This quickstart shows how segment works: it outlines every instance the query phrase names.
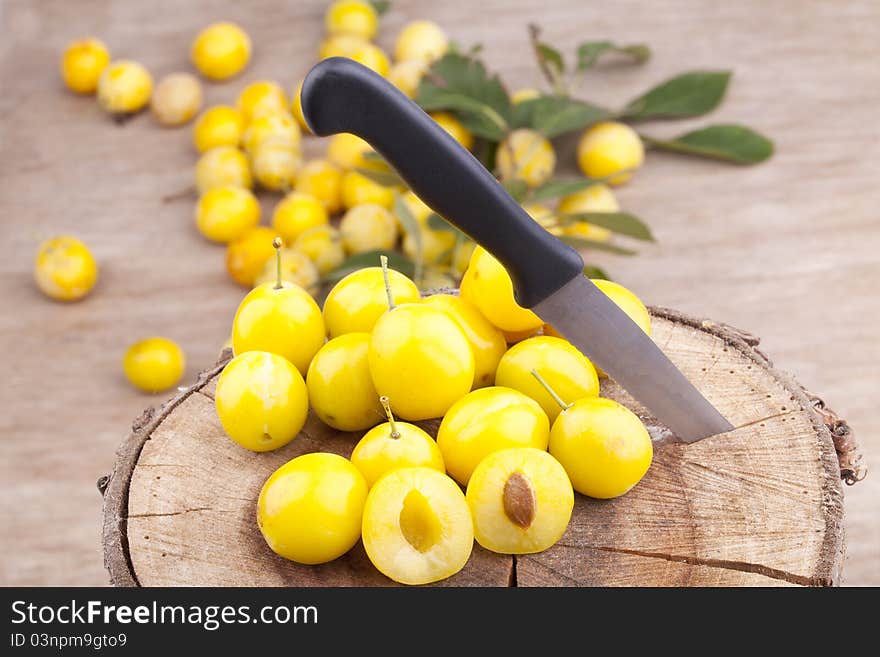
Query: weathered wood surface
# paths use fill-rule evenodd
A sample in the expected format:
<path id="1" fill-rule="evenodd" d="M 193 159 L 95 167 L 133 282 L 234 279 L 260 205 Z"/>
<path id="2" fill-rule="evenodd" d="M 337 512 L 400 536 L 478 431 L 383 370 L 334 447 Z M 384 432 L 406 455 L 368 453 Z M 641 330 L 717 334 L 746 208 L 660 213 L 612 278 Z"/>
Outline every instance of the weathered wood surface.
<path id="1" fill-rule="evenodd" d="M 655 319 L 655 340 L 737 429 L 688 446 L 678 442 L 614 382 L 603 381 L 603 394 L 624 401 L 646 421 L 657 441 L 654 463 L 645 478 L 632 492 L 615 500 L 598 502 L 577 494 L 572 523 L 558 545 L 542 553 L 514 558 L 493 554 L 477 546 L 466 568 L 442 584 L 453 585 L 826 585 L 838 583 L 843 554 L 843 516 L 840 468 L 830 433 L 798 385 L 773 369 L 763 356 L 726 328 L 663 311 Z M 392 583 L 370 565 L 360 545 L 338 561 L 318 567 L 299 566 L 274 555 L 263 542 L 255 523 L 256 500 L 264 480 L 285 461 L 307 451 L 331 451 L 348 456 L 360 434 L 337 433 L 312 416 L 301 434 L 286 447 L 268 454 L 254 454 L 228 440 L 217 418 L 212 396 L 220 366 L 204 374 L 199 384 L 135 430 L 119 449 L 119 458 L 105 493 L 105 558 L 114 583 L 122 585 L 387 585 Z"/>
<path id="2" fill-rule="evenodd" d="M 4 437 L 0 462 L 0 584 L 106 584 L 100 553 L 100 501 L 92 483 L 113 466 L 113 452 L 132 417 L 164 399 L 140 394 L 124 384 L 119 363 L 126 345 L 136 337 L 160 333 L 180 341 L 189 358 L 188 381 L 211 364 L 228 333 L 234 307 L 243 294 L 223 273 L 223 250 L 201 241 L 191 222 L 191 201 L 163 204 L 160 198 L 190 185 L 193 160 L 188 130 L 160 130 L 147 115 L 117 127 L 90 100 L 65 93 L 56 74 L 57 57 L 67 40 L 90 33 L 102 37 L 118 55 L 139 59 L 158 75 L 186 67 L 191 35 L 211 20 L 228 17 L 245 25 L 257 44 L 253 64 L 239 80 L 205 87 L 207 102 L 228 102 L 245 82 L 269 76 L 291 85 L 308 70 L 320 38 L 322 0 L 229 2 L 6 0 L 0 6 L 0 238 L 1 336 L 5 380 L 0 389 L 0 433 Z M 485 43 L 485 58 L 513 86 L 535 85 L 539 77 L 526 46 L 526 22 L 540 21 L 547 39 L 568 50 L 587 38 L 650 43 L 655 57 L 643 68 L 601 67 L 581 89 L 599 101 L 617 103 L 685 68 L 733 68 L 736 74 L 728 97 L 710 121 L 746 122 L 775 138 L 778 152 L 768 164 L 739 168 L 650 153 L 646 166 L 618 195 L 624 207 L 649 220 L 659 242 L 632 259 L 595 258 L 648 301 L 742 326 L 761 336 L 776 364 L 822 396 L 856 428 L 870 463 L 880 457 L 880 416 L 876 409 L 880 270 L 877 172 L 880 167 L 879 3 L 871 1 L 783 0 L 773 3 L 672 0 L 656 3 L 508 0 L 479 3 L 396 0 L 379 39 L 387 47 L 404 21 L 420 16 L 437 20 L 462 44 Z M 31 261 L 39 237 L 59 232 L 73 232 L 89 242 L 101 264 L 101 279 L 91 298 L 65 307 L 42 298 L 31 283 Z M 847 553 L 844 583 L 880 584 L 880 478 L 870 477 L 846 491 Z M 650 126 L 651 132 L 664 137 L 703 123 L 699 120 Z M 559 160 L 570 162 L 570 147 L 563 146 Z M 680 573 L 680 563 L 657 563 Z"/>

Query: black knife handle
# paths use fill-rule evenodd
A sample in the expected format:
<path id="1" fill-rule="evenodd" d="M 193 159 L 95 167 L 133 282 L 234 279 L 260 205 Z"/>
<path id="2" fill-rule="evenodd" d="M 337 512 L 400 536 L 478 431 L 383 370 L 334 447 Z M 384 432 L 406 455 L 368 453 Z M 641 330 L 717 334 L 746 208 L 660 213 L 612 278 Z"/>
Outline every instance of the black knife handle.
<path id="1" fill-rule="evenodd" d="M 475 157 L 461 146 L 418 106 L 378 74 L 350 59 L 335 57 L 320 62 L 306 76 L 301 92 L 303 114 L 312 131 L 320 136 L 344 132 L 353 133 L 366 141 L 392 165 L 407 184 L 429 207 L 452 223 L 501 261 L 512 278 L 518 302 L 525 307 L 533 307 L 582 272 L 583 260 L 577 252 L 554 237 L 532 219 Z"/>

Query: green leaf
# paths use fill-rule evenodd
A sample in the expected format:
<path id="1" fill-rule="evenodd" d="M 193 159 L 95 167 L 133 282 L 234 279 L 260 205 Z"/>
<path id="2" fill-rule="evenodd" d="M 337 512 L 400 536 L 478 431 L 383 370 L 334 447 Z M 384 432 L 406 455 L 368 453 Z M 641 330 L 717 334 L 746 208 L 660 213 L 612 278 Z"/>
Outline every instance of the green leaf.
<path id="1" fill-rule="evenodd" d="M 584 275 L 591 279 L 611 280 L 607 273 L 602 269 L 596 266 L 590 265 L 585 265 L 583 269 Z"/>
<path id="2" fill-rule="evenodd" d="M 577 67 L 577 71 L 584 71 L 590 68 L 594 65 L 601 55 L 614 49 L 614 44 L 609 41 L 595 41 L 591 42 L 585 42 L 579 45 L 576 52 L 578 60 Z"/>
<path id="3" fill-rule="evenodd" d="M 435 63 L 421 81 L 417 93 L 416 100 L 423 109 L 429 111 L 446 109 L 458 112 L 463 124 L 476 135 L 499 142 L 508 131 L 511 111 L 509 97 L 497 75 L 489 76 L 482 62 L 472 57 L 458 53 L 448 53 Z"/>
<path id="4" fill-rule="evenodd" d="M 528 24 L 529 39 L 539 68 L 542 74 L 556 92 L 562 94 L 566 92 L 565 72 L 566 68 L 564 60 L 560 52 L 551 46 L 540 40 L 541 28 L 535 24 Z"/>
<path id="5" fill-rule="evenodd" d="M 581 43 L 577 49 L 578 62 L 577 70 L 582 72 L 592 67 L 605 53 L 616 53 L 629 57 L 637 64 L 645 63 L 651 56 L 650 48 L 643 44 L 635 44 L 624 46 L 618 46 L 610 41 L 594 41 Z"/>
<path id="6" fill-rule="evenodd" d="M 458 228 L 436 213 L 431 213 L 428 218 L 426 224 L 429 229 L 437 231 L 441 231 L 453 233 L 457 239 L 455 240 L 467 239 L 467 236 Z"/>
<path id="7" fill-rule="evenodd" d="M 422 228 L 418 221 L 410 211 L 409 208 L 400 195 L 396 195 L 393 207 L 393 212 L 407 234 L 412 235 L 415 245 L 416 259 L 414 263 L 414 269 L 413 273 L 417 283 L 421 279 L 423 267 Z"/>
<path id="8" fill-rule="evenodd" d="M 618 52 L 632 57 L 635 63 L 641 64 L 647 61 L 651 58 L 652 54 L 650 47 L 645 44 L 633 44 L 618 48 Z"/>
<path id="9" fill-rule="evenodd" d="M 754 164 L 764 161 L 772 155 L 774 148 L 773 142 L 750 128 L 741 125 L 729 124 L 718 124 L 687 133 L 670 140 L 661 140 L 642 136 L 643 141 L 654 148 L 703 157 L 722 160 L 739 164 Z"/>
<path id="10" fill-rule="evenodd" d="M 559 214 L 558 218 L 562 224 L 568 224 L 582 222 L 586 222 L 599 227 L 605 228 L 615 233 L 635 239 L 654 242 L 655 240 L 648 226 L 637 217 L 629 213 L 621 212 L 587 212 L 583 213 Z"/>
<path id="11" fill-rule="evenodd" d="M 465 96 L 450 93 L 434 96 L 435 106 L 459 112 L 462 123 L 473 135 L 495 141 L 500 141 L 507 132 L 507 125 L 502 117 L 486 106 Z M 431 110 L 426 105 L 425 110 Z"/>
<path id="12" fill-rule="evenodd" d="M 462 123 L 474 134 L 495 141 L 500 141 L 505 135 L 508 129 L 508 121 L 490 107 L 480 101 L 459 93 L 443 91 L 434 92 L 428 96 L 420 96 L 420 103 L 425 110 L 433 110 L 444 109 L 459 112 Z"/>
<path id="13" fill-rule="evenodd" d="M 518 202 L 522 202 L 528 193 L 528 186 L 523 180 L 516 178 L 515 178 L 504 181 L 501 183 L 511 197 Z"/>
<path id="14" fill-rule="evenodd" d="M 606 252 L 612 254 L 629 256 L 636 255 L 636 251 L 617 246 L 606 242 L 602 242 L 573 236 L 561 235 L 559 239 L 569 245 L 577 249 L 586 249 Z"/>
<path id="15" fill-rule="evenodd" d="M 322 281 L 326 283 L 334 283 L 353 272 L 366 267 L 378 266 L 380 255 L 388 256 L 389 267 L 408 276 L 414 276 L 414 266 L 412 262 L 396 251 L 371 251 L 350 256 L 337 268 L 324 275 Z"/>
<path id="16" fill-rule="evenodd" d="M 683 118 L 700 116 L 714 109 L 722 100 L 732 74 L 728 71 L 692 71 L 675 77 L 662 83 L 629 103 L 623 111 L 623 116 L 631 120 L 640 120 L 660 118 Z"/>
<path id="17" fill-rule="evenodd" d="M 582 190 L 599 183 L 603 181 L 597 179 L 582 178 L 574 180 L 560 180 L 562 179 L 551 180 L 532 190 L 529 199 L 535 202 L 562 197 Z"/>
<path id="18" fill-rule="evenodd" d="M 390 170 L 386 171 L 373 170 L 365 168 L 358 167 L 354 170 L 380 185 L 387 187 L 394 187 L 405 186 L 404 182 L 396 172 Z"/>
<path id="19" fill-rule="evenodd" d="M 372 5 L 376 12 L 380 17 L 384 15 L 390 8 L 391 3 L 386 0 L 370 0 L 370 4 Z"/>
<path id="20" fill-rule="evenodd" d="M 607 111 L 592 104 L 565 96 L 554 96 L 546 95 L 519 103 L 514 107 L 512 121 L 513 127 L 528 127 L 538 131 L 548 138 L 552 138 L 568 132 L 578 131 L 608 116 Z"/>
<path id="21" fill-rule="evenodd" d="M 565 64 L 562 56 L 560 52 L 554 48 L 544 43 L 536 43 L 535 48 L 539 60 L 539 64 L 548 67 L 557 78 L 561 76 L 565 73 Z"/>

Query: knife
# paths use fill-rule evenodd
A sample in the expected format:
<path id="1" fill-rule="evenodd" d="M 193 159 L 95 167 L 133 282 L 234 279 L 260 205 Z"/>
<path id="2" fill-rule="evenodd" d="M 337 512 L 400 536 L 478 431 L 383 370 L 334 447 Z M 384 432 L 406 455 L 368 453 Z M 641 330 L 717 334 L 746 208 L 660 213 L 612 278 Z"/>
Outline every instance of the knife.
<path id="1" fill-rule="evenodd" d="M 378 74 L 350 59 L 335 56 L 319 63 L 307 74 L 300 93 L 304 117 L 313 133 L 321 137 L 346 131 L 364 139 L 395 168 L 400 176 L 425 203 L 496 257 L 506 268 L 513 282 L 517 301 L 550 324 L 636 398 L 683 441 L 691 442 L 733 429 L 732 425 L 712 406 L 641 329 L 584 275 L 582 256 L 534 222 L 487 169 L 418 106 Z"/>

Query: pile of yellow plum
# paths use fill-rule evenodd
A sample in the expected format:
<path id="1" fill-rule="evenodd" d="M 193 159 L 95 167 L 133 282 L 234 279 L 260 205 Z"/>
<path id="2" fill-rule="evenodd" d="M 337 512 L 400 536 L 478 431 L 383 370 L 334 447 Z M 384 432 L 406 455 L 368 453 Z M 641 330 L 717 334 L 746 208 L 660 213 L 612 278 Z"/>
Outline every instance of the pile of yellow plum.
<path id="1" fill-rule="evenodd" d="M 367 555 L 378 570 L 399 583 L 422 584 L 441 580 L 461 570 L 470 558 L 474 539 L 486 549 L 505 554 L 535 553 L 552 547 L 566 531 L 574 506 L 574 491 L 595 498 L 611 498 L 627 493 L 644 476 L 652 460 L 651 438 L 639 418 L 618 402 L 599 397 L 599 373 L 587 357 L 528 310 L 517 305 L 508 273 L 495 258 L 478 246 L 470 258 L 459 295 L 439 294 L 423 297 L 413 280 L 383 263 L 351 273 L 334 285 L 321 309 L 307 290 L 279 276 L 254 288 L 237 308 L 232 329 L 233 356 L 219 376 L 215 395 L 217 415 L 227 435 L 240 446 L 258 452 L 280 449 L 298 437 L 311 410 L 319 420 L 339 431 L 354 432 L 350 457 L 318 452 L 295 457 L 268 477 L 259 497 L 257 519 L 266 542 L 278 555 L 303 564 L 319 564 L 341 557 L 362 538 Z M 637 297 L 618 284 L 595 281 L 606 294 L 648 333 L 651 317 Z M 435 440 L 417 423 L 442 417 Z M 280 240 L 276 240 L 278 272 L 281 266 Z"/>

